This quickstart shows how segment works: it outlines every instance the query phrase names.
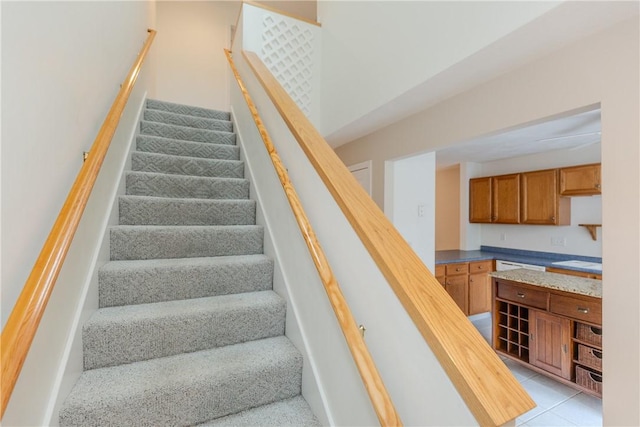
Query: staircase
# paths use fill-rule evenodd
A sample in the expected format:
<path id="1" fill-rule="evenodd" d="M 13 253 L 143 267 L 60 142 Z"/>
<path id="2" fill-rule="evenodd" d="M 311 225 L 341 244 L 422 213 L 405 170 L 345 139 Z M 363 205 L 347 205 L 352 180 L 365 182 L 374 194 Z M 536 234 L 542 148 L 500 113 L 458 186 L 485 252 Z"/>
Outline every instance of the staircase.
<path id="1" fill-rule="evenodd" d="M 119 198 L 119 224 L 110 229 L 111 260 L 99 272 L 99 309 L 83 327 L 84 371 L 58 413 L 61 426 L 116 426 L 240 425 L 309 426 L 320 425 L 301 395 L 302 356 L 284 335 L 286 303 L 272 289 L 273 261 L 263 254 L 263 228 L 255 224 L 255 202 L 249 199 L 249 183 L 246 179 L 228 113 L 148 100 L 131 161 L 132 171 L 126 173 L 126 195 Z"/>

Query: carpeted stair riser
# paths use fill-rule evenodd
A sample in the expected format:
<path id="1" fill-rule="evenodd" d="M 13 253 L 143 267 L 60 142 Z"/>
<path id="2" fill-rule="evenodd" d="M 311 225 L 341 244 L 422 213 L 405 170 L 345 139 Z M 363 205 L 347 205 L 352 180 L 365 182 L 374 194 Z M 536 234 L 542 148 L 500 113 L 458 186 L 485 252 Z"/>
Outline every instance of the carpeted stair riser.
<path id="1" fill-rule="evenodd" d="M 141 134 L 146 135 L 158 136 L 167 138 L 198 142 L 235 145 L 235 133 L 220 131 L 216 131 L 159 123 L 155 122 L 141 121 L 140 126 Z"/>
<path id="2" fill-rule="evenodd" d="M 126 195 L 185 198 L 210 199 L 249 199 L 249 181 L 245 179 L 229 178 L 216 178 L 172 175 L 156 173 L 140 172 L 127 172 L 126 177 Z"/>
<path id="3" fill-rule="evenodd" d="M 262 254 L 223 257 L 149 260 L 116 261 L 105 264 L 99 271 L 99 307 L 106 307 L 198 298 L 221 295 L 268 290 L 272 289 L 273 260 Z"/>
<path id="4" fill-rule="evenodd" d="M 118 365 L 202 350 L 283 335 L 285 324 L 285 301 L 272 291 L 258 292 L 138 305 L 104 308 L 97 311 L 84 326 L 83 333 L 84 368 L 86 370 Z"/>
<path id="5" fill-rule="evenodd" d="M 199 107 L 190 106 L 162 101 L 148 99 L 146 103 L 147 109 L 166 111 L 178 114 L 189 115 L 199 117 L 209 118 L 230 121 L 230 113 L 216 110 L 207 109 Z"/>
<path id="6" fill-rule="evenodd" d="M 223 131 L 228 132 L 233 132 L 233 124 L 229 121 L 197 117 L 175 113 L 146 109 L 143 115 L 144 120 L 181 126 L 185 126 L 194 128 Z"/>
<path id="7" fill-rule="evenodd" d="M 132 171 L 126 173 L 126 195 L 118 198 L 120 225 L 110 228 L 111 261 L 100 268 L 98 276 L 99 310 L 83 325 L 84 371 L 59 413 L 60 426 L 116 426 L 241 425 L 318 426 L 318 422 L 301 394 L 302 356 L 284 335 L 286 302 L 271 289 L 275 262 L 263 254 L 264 229 L 256 224 L 256 203 L 249 199 L 249 183 L 246 179 L 229 113 L 149 100 L 131 161 Z"/>
<path id="8" fill-rule="evenodd" d="M 299 395 L 301 391 L 302 358 L 300 352 L 283 336 L 207 350 L 84 372 L 60 413 L 60 424 L 67 426 L 165 426 L 192 425 Z"/>
<path id="9" fill-rule="evenodd" d="M 145 135 L 141 135 L 136 138 L 136 149 L 141 152 L 153 152 L 163 154 L 192 157 L 231 160 L 240 160 L 239 146 L 234 145 L 194 142 Z"/>
<path id="10" fill-rule="evenodd" d="M 132 152 L 132 162 L 131 167 L 133 171 L 152 172 L 178 175 L 213 177 L 244 178 L 244 164 L 242 161 L 232 160 L 207 159 L 151 153 L 139 152 Z"/>
<path id="11" fill-rule="evenodd" d="M 196 199 L 162 198 L 142 196 L 120 196 L 119 201 L 120 225 L 248 225 L 255 224 L 255 213 L 256 205 L 254 200 L 214 200 Z"/>
<path id="12" fill-rule="evenodd" d="M 201 257 L 255 254 L 263 253 L 263 238 L 264 232 L 262 226 L 245 225 L 241 226 L 115 226 L 111 228 L 110 236 L 111 260 L 130 260 Z"/>
<path id="13" fill-rule="evenodd" d="M 291 399 L 284 400 L 224 417 L 197 425 L 197 427 L 218 427 L 223 426 L 246 427 L 253 427 L 261 425 L 268 426 L 288 427 L 311 426 L 319 426 L 321 425 L 311 411 L 307 403 L 301 395 Z"/>

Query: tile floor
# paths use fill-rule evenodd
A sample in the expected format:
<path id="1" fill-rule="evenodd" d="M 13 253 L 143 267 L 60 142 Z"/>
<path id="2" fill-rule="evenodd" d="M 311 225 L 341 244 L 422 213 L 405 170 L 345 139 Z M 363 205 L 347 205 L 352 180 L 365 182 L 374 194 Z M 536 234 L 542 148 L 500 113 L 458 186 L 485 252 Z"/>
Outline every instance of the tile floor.
<path id="1" fill-rule="evenodd" d="M 548 378 L 508 359 L 503 360 L 536 403 L 537 407 L 526 413 L 516 419 L 516 426 L 530 427 L 537 426 L 551 427 L 560 426 L 578 426 L 585 427 L 602 426 L 602 403 L 600 399 L 584 393 Z M 475 315 L 470 319 L 474 325 L 490 344 L 492 331 L 490 314 Z"/>

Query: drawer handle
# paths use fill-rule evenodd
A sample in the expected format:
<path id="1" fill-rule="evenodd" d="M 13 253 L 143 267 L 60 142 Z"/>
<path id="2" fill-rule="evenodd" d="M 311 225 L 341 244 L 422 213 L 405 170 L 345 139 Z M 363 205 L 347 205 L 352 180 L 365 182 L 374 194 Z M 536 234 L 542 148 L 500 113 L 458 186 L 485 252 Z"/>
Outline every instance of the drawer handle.
<path id="1" fill-rule="evenodd" d="M 525 294 L 520 292 L 518 292 L 517 295 L 517 297 L 521 298 L 525 298 Z"/>
<path id="2" fill-rule="evenodd" d="M 577 311 L 583 314 L 588 314 L 589 311 L 588 308 L 577 307 Z"/>

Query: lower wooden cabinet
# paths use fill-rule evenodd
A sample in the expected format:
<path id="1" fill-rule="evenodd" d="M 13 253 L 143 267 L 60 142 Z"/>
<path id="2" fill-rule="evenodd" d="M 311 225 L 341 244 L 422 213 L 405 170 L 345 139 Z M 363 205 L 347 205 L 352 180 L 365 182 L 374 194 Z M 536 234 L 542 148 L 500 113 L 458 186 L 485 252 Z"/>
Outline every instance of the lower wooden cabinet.
<path id="1" fill-rule="evenodd" d="M 502 279 L 493 279 L 492 286 L 493 346 L 496 351 L 529 366 L 537 372 L 547 375 L 590 394 L 601 397 L 602 393 L 602 356 L 601 299 Z"/>
<path id="2" fill-rule="evenodd" d="M 529 363 L 551 373 L 568 380 L 571 380 L 571 364 L 572 360 L 571 353 L 571 322 L 569 319 L 536 310 L 531 310 L 529 320 L 529 331 L 530 358 Z"/>
<path id="3" fill-rule="evenodd" d="M 472 315 L 487 312 L 491 310 L 491 279 L 489 275 L 494 269 L 494 260 L 477 261 L 436 265 L 436 278 L 443 286 L 465 315 Z"/>

